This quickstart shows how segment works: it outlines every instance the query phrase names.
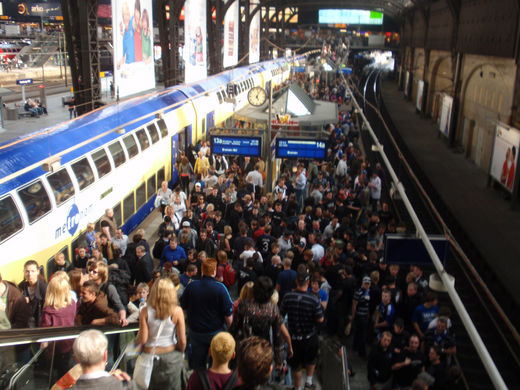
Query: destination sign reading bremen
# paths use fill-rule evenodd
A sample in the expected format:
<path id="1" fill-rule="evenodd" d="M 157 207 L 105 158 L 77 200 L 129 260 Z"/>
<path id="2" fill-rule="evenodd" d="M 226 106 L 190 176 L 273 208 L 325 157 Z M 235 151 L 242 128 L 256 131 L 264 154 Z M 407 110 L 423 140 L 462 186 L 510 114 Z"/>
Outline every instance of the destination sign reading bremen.
<path id="1" fill-rule="evenodd" d="M 326 154 L 326 145 L 325 141 L 308 139 L 295 139 L 282 138 L 277 140 L 276 145 L 276 158 L 299 158 L 320 159 L 324 159 Z"/>
<path id="2" fill-rule="evenodd" d="M 210 137 L 212 154 L 229 155 L 238 155 L 256 157 L 261 157 L 261 149 L 262 143 L 260 137 L 243 137 L 225 136 L 211 135 Z"/>

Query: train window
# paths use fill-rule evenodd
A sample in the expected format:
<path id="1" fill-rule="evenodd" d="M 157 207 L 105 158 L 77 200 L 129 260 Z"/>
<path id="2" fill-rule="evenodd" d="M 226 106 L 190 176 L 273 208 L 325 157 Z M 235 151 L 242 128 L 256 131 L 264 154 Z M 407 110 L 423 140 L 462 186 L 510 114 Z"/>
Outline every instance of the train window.
<path id="1" fill-rule="evenodd" d="M 46 214 L 51 210 L 51 205 L 50 200 L 47 193 L 44 188 L 41 181 L 39 180 L 26 187 L 19 190 L 18 194 L 22 201 L 27 212 L 30 224 L 34 222 Z"/>
<path id="2" fill-rule="evenodd" d="M 139 153 L 137 145 L 133 136 L 131 135 L 126 136 L 123 140 L 128 152 L 129 158 L 133 158 L 135 156 Z"/>
<path id="3" fill-rule="evenodd" d="M 118 141 L 117 141 L 109 145 L 109 150 L 112 156 L 116 168 L 125 163 L 126 159 L 123 149 L 121 145 Z"/>
<path id="4" fill-rule="evenodd" d="M 72 165 L 72 169 L 78 181 L 79 186 L 80 190 L 82 190 L 87 187 L 94 182 L 94 175 L 90 165 L 85 157 Z"/>
<path id="5" fill-rule="evenodd" d="M 69 174 L 64 168 L 48 176 L 47 179 L 53 191 L 56 200 L 56 204 L 60 205 L 74 195 L 75 192 Z"/>
<path id="6" fill-rule="evenodd" d="M 162 137 L 166 137 L 168 134 L 168 129 L 164 120 L 163 119 L 159 119 L 157 122 L 157 124 L 161 133 Z"/>
<path id="7" fill-rule="evenodd" d="M 23 223 L 21 217 L 15 204 L 12 198 L 10 196 L 0 200 L 0 243 L 9 237 L 10 237 L 19 231 L 23 228 Z"/>
<path id="8" fill-rule="evenodd" d="M 217 93 L 217 97 L 219 102 L 219 104 L 222 104 L 223 103 L 223 99 L 221 94 L 219 90 Z"/>
<path id="9" fill-rule="evenodd" d="M 121 226 L 122 222 L 122 218 L 121 203 L 119 203 L 113 207 L 114 215 L 114 219 L 116 223 L 116 226 Z"/>
<path id="10" fill-rule="evenodd" d="M 157 173 L 157 183 L 159 183 L 159 186 L 165 179 L 165 170 L 163 166 Z"/>
<path id="11" fill-rule="evenodd" d="M 224 99 L 227 98 L 227 91 L 225 90 L 221 90 L 221 93 Z"/>
<path id="12" fill-rule="evenodd" d="M 77 250 L 80 248 L 87 248 L 87 251 L 89 247 L 88 242 L 86 238 L 86 230 L 80 234 L 76 239 L 72 241 L 71 245 L 72 253 L 72 259 L 73 257 L 74 259 L 77 254 Z"/>
<path id="13" fill-rule="evenodd" d="M 155 175 L 154 175 L 147 179 L 147 199 L 149 199 L 155 194 L 156 190 L 156 186 Z"/>
<path id="14" fill-rule="evenodd" d="M 111 169 L 110 163 L 107 155 L 104 149 L 101 149 L 91 155 L 98 172 L 98 177 L 100 178 L 104 176 L 109 173 L 110 173 Z"/>
<path id="15" fill-rule="evenodd" d="M 149 147 L 150 145 L 149 140 L 144 129 L 141 129 L 136 132 L 136 134 L 138 139 L 141 146 L 141 151 L 143 151 Z"/>
<path id="16" fill-rule="evenodd" d="M 134 194 L 133 192 L 127 196 L 123 201 L 123 212 L 124 222 L 126 223 L 129 219 L 135 212 L 134 203 Z"/>
<path id="17" fill-rule="evenodd" d="M 145 183 L 142 183 L 136 190 L 136 209 L 138 209 L 142 206 L 143 206 L 146 201 L 146 188 Z"/>
<path id="18" fill-rule="evenodd" d="M 206 122 L 205 118 L 202 118 L 201 134 L 205 134 L 206 132 Z"/>
<path id="19" fill-rule="evenodd" d="M 56 255 L 60 254 L 60 253 L 64 255 L 65 266 L 66 265 L 70 265 L 68 247 L 66 246 L 49 259 L 47 261 L 46 266 L 47 278 L 50 279 L 51 275 L 51 271 L 55 269 L 53 265 L 54 260 Z"/>
<path id="20" fill-rule="evenodd" d="M 156 128 L 155 123 L 151 123 L 153 124 L 147 126 L 148 131 L 151 137 L 152 143 L 153 144 L 154 144 L 159 141 L 159 135 Z"/>

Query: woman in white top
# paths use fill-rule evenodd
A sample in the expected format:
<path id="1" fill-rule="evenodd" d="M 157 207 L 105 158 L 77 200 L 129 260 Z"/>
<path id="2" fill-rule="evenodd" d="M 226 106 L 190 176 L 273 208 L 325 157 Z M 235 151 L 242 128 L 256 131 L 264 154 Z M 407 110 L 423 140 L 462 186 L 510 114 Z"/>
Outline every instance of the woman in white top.
<path id="1" fill-rule="evenodd" d="M 177 293 L 172 281 L 168 278 L 159 278 L 152 287 L 146 307 L 142 309 L 139 319 L 139 330 L 137 338 L 137 343 L 144 345 L 143 352 L 152 353 L 155 346 L 156 359 L 154 363 L 150 383 L 148 390 L 159 389 L 181 390 L 181 372 L 184 360 L 183 355 L 186 345 L 185 325 L 183 312 L 178 303 Z M 159 335 L 160 322 L 164 323 Z"/>
<path id="2" fill-rule="evenodd" d="M 167 181 L 163 181 L 161 185 L 161 188 L 158 190 L 157 195 L 155 202 L 155 207 L 161 207 L 161 212 L 164 217 L 164 210 L 166 206 L 171 204 L 172 200 L 172 190 L 168 188 L 168 183 Z"/>

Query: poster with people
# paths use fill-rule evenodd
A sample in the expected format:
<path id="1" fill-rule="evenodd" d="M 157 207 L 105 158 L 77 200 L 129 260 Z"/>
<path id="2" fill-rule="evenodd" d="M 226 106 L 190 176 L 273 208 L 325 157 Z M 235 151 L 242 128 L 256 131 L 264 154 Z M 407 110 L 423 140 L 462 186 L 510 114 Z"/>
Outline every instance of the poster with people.
<path id="1" fill-rule="evenodd" d="M 234 2 L 229 6 L 224 19 L 224 41 L 223 64 L 224 68 L 226 68 L 237 64 L 238 60 L 238 44 L 239 22 L 239 13 L 238 0 L 227 0 Z"/>
<path id="2" fill-rule="evenodd" d="M 188 83 L 207 78 L 207 42 L 206 38 L 207 34 L 206 27 L 206 0 L 185 0 L 185 51 L 184 55 L 185 63 L 185 82 Z"/>
<path id="3" fill-rule="evenodd" d="M 255 63 L 260 61 L 260 17 L 261 11 L 257 11 L 253 17 L 250 24 L 249 35 L 249 64 Z M 251 0 L 250 4 L 251 10 L 254 10 L 259 3 L 259 0 Z"/>
<path id="4" fill-rule="evenodd" d="M 441 114 L 440 116 L 439 129 L 444 136 L 449 137 L 449 133 L 450 129 L 452 113 L 453 97 L 443 93 L 442 98 Z"/>
<path id="5" fill-rule="evenodd" d="M 113 53 L 114 63 L 114 74 L 115 94 L 122 97 L 138 93 L 155 87 L 155 73 L 153 51 L 153 27 L 152 0 L 112 0 Z"/>
<path id="6" fill-rule="evenodd" d="M 518 155 L 518 151 L 520 144 L 520 132 L 518 129 L 500 124 L 496 126 L 495 137 L 490 173 L 490 174 L 494 179 L 505 187 L 508 191 L 512 192 L 515 179 Z"/>

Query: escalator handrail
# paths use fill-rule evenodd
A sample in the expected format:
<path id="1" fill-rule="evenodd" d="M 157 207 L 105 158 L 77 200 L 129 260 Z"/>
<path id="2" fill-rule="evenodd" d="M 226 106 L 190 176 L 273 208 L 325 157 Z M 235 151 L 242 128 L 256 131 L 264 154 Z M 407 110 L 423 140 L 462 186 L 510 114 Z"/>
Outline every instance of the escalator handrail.
<path id="1" fill-rule="evenodd" d="M 118 334 L 132 332 L 140 330 L 137 323 L 135 323 L 123 328 L 114 326 L 95 326 L 87 325 L 83 326 L 67 327 L 37 328 L 15 329 L 5 330 L 0 332 L 0 348 L 4 347 L 28 344 L 58 341 L 76 338 L 83 331 L 95 328 L 106 334 Z"/>

